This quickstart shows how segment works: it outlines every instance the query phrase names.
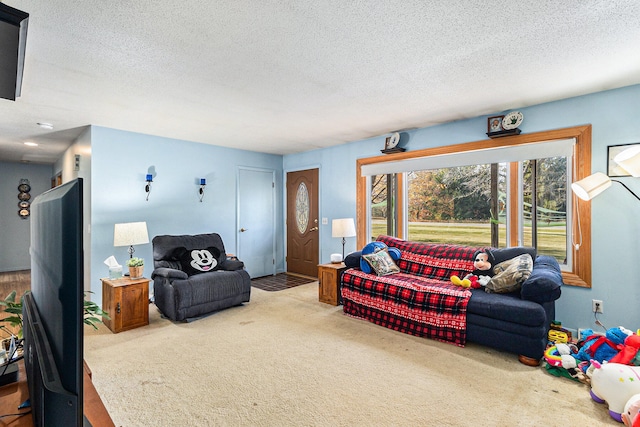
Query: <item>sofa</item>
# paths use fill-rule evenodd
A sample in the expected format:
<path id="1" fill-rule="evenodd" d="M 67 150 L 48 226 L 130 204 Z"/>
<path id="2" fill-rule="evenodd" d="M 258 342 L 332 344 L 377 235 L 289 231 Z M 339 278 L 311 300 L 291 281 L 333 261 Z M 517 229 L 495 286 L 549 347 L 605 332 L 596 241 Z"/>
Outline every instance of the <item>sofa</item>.
<path id="1" fill-rule="evenodd" d="M 561 296 L 562 276 L 558 262 L 551 256 L 537 256 L 534 248 L 519 247 L 502 249 L 413 242 L 387 236 L 381 236 L 376 239 L 397 254 L 395 263 L 399 272 L 381 276 L 374 271 L 366 272 L 361 268 L 362 252 L 349 254 L 345 259 L 348 269 L 341 275 L 340 290 L 344 313 L 350 316 L 366 320 L 402 332 L 464 346 L 466 342 L 473 342 L 518 355 L 521 363 L 537 367 L 547 346 L 549 326 L 555 317 L 555 301 Z M 517 291 L 504 293 L 486 292 L 484 287 L 474 289 L 453 285 L 451 276 L 462 278 L 474 273 L 474 258 L 478 252 L 490 250 L 496 264 L 529 253 L 533 264 L 530 274 Z"/>
<path id="2" fill-rule="evenodd" d="M 193 235 L 162 235 L 152 238 L 154 266 L 152 275 L 154 294 L 154 302 L 163 315 L 174 321 L 190 320 L 219 310 L 249 302 L 251 289 L 250 277 L 241 261 L 227 255 L 221 237 L 216 233 Z"/>

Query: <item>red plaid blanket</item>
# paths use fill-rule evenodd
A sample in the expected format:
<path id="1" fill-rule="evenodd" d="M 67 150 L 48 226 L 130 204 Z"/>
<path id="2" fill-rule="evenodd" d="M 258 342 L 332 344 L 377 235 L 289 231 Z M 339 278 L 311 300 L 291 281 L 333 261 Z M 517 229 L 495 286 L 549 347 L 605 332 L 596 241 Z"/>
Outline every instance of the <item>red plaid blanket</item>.
<path id="1" fill-rule="evenodd" d="M 345 314 L 365 319 L 382 326 L 413 335 L 422 336 L 463 346 L 466 341 L 466 309 L 471 294 L 469 290 L 451 284 L 450 276 L 454 274 L 463 277 L 473 270 L 473 258 L 476 248 L 452 245 L 444 245 L 410 242 L 383 235 L 377 239 L 401 251 L 401 257 L 397 262 L 402 272 L 386 276 L 365 273 L 357 269 L 349 269 L 343 273 L 341 283 L 341 292 Z"/>

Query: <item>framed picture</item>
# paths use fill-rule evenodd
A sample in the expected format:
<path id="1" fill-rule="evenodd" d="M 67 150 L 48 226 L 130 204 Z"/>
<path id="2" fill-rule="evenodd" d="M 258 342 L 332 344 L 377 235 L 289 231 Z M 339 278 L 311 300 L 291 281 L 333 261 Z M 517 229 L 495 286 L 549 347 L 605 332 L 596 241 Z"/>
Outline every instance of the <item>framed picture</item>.
<path id="1" fill-rule="evenodd" d="M 502 126 L 502 120 L 504 117 L 504 115 L 500 115 L 498 116 L 494 116 L 490 117 L 486 120 L 488 120 L 487 127 L 488 125 L 487 131 L 490 133 L 494 132 L 498 132 L 504 130 Z"/>
<path id="2" fill-rule="evenodd" d="M 394 132 L 393 134 L 385 139 L 385 150 L 389 150 L 395 148 L 398 144 L 400 140 L 400 135 L 398 132 Z"/>
<path id="3" fill-rule="evenodd" d="M 640 143 L 632 143 L 630 144 L 614 145 L 606 147 L 608 151 L 607 156 L 607 175 L 610 177 L 619 177 L 630 176 L 630 174 L 615 162 L 614 159 L 618 154 L 627 149 L 631 147 L 636 145 L 640 145 Z"/>

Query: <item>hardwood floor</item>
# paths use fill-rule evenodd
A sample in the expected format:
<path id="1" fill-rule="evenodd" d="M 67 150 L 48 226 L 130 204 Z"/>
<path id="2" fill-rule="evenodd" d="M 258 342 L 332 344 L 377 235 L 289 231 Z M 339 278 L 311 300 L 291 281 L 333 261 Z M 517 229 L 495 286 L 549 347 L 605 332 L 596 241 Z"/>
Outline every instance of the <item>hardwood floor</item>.
<path id="1" fill-rule="evenodd" d="M 274 276 L 267 276 L 251 280 L 251 286 L 267 291 L 277 291 L 294 287 L 303 284 L 310 283 L 317 280 L 317 278 L 303 276 L 285 273 L 280 273 Z"/>
<path id="2" fill-rule="evenodd" d="M 19 299 L 24 293 L 30 289 L 30 270 L 20 270 L 22 271 L 0 272 L 0 299 L 3 300 L 15 289 L 17 293 L 16 299 Z M 4 322 L 0 322 L 0 326 L 4 326 L 7 330 L 0 331 L 0 339 L 6 337 L 11 329 L 9 325 Z M 0 320 L 8 316 L 2 311 L 2 307 L 0 307 Z"/>

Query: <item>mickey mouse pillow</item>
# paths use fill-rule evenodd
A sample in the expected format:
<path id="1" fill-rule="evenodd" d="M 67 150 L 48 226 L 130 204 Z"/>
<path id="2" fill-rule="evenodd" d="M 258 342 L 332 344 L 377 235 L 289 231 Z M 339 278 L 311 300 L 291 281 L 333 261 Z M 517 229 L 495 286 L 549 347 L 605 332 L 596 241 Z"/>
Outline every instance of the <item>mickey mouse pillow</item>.
<path id="1" fill-rule="evenodd" d="M 180 247 L 175 250 L 173 254 L 174 258 L 180 263 L 182 270 L 190 276 L 216 270 L 219 268 L 218 260 L 220 256 L 220 251 L 214 247 L 209 247 L 205 249 L 194 249 L 188 250 L 184 247 Z"/>

